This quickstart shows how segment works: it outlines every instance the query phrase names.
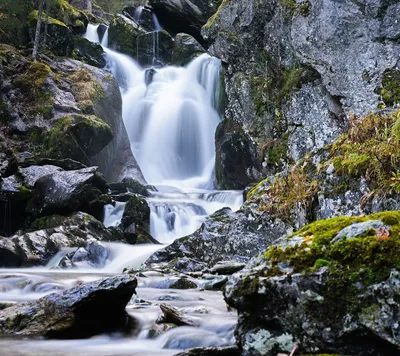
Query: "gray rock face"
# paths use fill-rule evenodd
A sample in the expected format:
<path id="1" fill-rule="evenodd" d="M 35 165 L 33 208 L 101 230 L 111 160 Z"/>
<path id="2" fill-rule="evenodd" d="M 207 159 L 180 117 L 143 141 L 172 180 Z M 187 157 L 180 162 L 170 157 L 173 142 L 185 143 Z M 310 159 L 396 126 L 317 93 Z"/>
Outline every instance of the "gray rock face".
<path id="1" fill-rule="evenodd" d="M 120 331 L 127 331 L 135 324 L 132 319 L 125 311 L 125 307 L 135 291 L 137 283 L 136 278 L 128 275 L 121 275 L 77 286 L 61 293 L 53 293 L 34 302 L 18 304 L 0 311 L 0 334 L 5 335 L 36 336 L 44 336 L 52 338 L 83 338 L 107 332 Z"/>
<path id="2" fill-rule="evenodd" d="M 31 215 L 37 217 L 49 215 L 57 213 L 66 214 L 76 211 L 83 207 L 91 201 L 95 200 L 102 193 L 107 192 L 107 184 L 103 177 L 98 171 L 97 166 L 73 171 L 64 171 L 58 172 L 42 177 L 36 182 L 31 203 L 28 208 Z"/>
<path id="3" fill-rule="evenodd" d="M 279 220 L 272 220 L 265 216 L 261 218 L 254 216 L 250 210 L 234 213 L 229 209 L 222 209 L 214 214 L 193 234 L 179 239 L 175 241 L 170 245 L 152 255 L 146 263 L 167 262 L 177 258 L 183 257 L 192 258 L 197 261 L 205 263 L 210 267 L 221 261 L 228 260 L 242 262 L 246 262 L 253 256 L 264 249 L 280 236 L 285 235 L 290 227 L 286 224 Z"/>
<path id="4" fill-rule="evenodd" d="M 260 175 L 266 176 L 282 169 L 288 162 L 302 158 L 308 151 L 315 151 L 333 140 L 341 133 L 350 114 L 362 115 L 377 109 L 381 101 L 378 94 L 384 71 L 395 67 L 399 57 L 400 45 L 395 39 L 398 34 L 398 24 L 395 19 L 399 6 L 396 1 L 390 2 L 374 0 L 364 4 L 349 0 L 338 2 L 333 0 L 293 1 L 250 1 L 231 0 L 222 3 L 218 11 L 202 29 L 202 34 L 210 43 L 210 53 L 225 61 L 224 72 L 227 101 L 225 116 L 230 125 L 225 125 L 224 133 L 217 140 L 217 147 L 222 144 L 233 127 L 238 127 L 237 131 L 242 130 L 252 159 L 252 170 L 245 166 L 240 172 L 233 174 L 239 178 L 233 180 L 228 176 L 232 171 L 220 164 L 226 154 L 223 150 L 217 151 L 217 182 L 223 187 L 228 182 L 234 187 L 246 176 L 249 181 L 257 181 Z"/>
<path id="5" fill-rule="evenodd" d="M 396 66 L 400 53 L 400 45 L 392 40 L 392 36 L 399 32 L 397 20 L 393 17 L 396 10 L 398 15 L 399 4 L 388 7 L 388 1 L 374 0 L 362 5 L 352 1 L 345 1 L 338 5 L 335 1 L 317 0 L 311 2 L 308 16 L 294 16 L 291 28 L 292 44 L 295 51 L 304 62 L 313 66 L 320 74 L 324 85 L 333 96 L 339 97 L 345 111 L 352 112 L 362 115 L 377 108 L 380 100 L 375 91 L 380 85 L 383 73 L 386 69 Z"/>
<path id="6" fill-rule="evenodd" d="M 96 240 L 111 241 L 115 239 L 114 232 L 105 228 L 102 223 L 85 213 L 78 213 L 68 217 L 57 216 L 42 218 L 33 225 L 41 230 L 30 232 L 20 235 L 15 235 L 8 238 L 5 237 L 0 240 L 0 266 L 5 267 L 42 266 L 47 264 L 53 256 L 63 248 L 75 248 L 70 254 L 73 263 L 66 263 L 69 261 L 64 260 L 65 263 L 61 263 L 60 267 L 64 268 L 69 267 L 79 267 L 79 262 L 85 263 L 86 265 L 100 267 L 104 266 L 109 251 L 101 244 Z"/>
<path id="7" fill-rule="evenodd" d="M 59 167 L 50 165 L 45 165 L 43 166 L 30 166 L 26 168 L 19 168 L 18 172 L 20 176 L 22 176 L 23 185 L 28 188 L 31 189 L 33 188 L 37 180 L 47 175 L 53 174 L 54 173 L 63 171 L 63 169 Z"/>

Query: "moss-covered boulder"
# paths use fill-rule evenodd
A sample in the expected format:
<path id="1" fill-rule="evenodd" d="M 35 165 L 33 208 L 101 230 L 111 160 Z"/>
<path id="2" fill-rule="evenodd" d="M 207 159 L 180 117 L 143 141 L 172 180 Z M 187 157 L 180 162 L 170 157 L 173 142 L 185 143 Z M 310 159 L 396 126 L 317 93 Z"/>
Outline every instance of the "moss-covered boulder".
<path id="1" fill-rule="evenodd" d="M 49 16 L 48 23 L 48 35 L 46 41 L 48 48 L 57 55 L 62 56 L 70 56 L 74 47 L 73 36 L 72 32 L 65 23 L 53 17 Z M 30 14 L 28 19 L 30 36 L 32 41 L 34 41 L 35 34 L 35 30 L 38 17 L 38 11 L 34 9 Z M 46 18 L 45 14 L 42 14 L 42 20 L 44 24 Z"/>
<path id="2" fill-rule="evenodd" d="M 78 59 L 87 63 L 87 64 L 95 66 L 101 68 L 105 67 L 106 61 L 104 55 L 104 51 L 101 45 L 92 42 L 80 36 L 75 36 L 74 39 L 75 48 L 74 51 L 74 56 Z"/>
<path id="3" fill-rule="evenodd" d="M 150 222 L 150 209 L 145 199 L 141 197 L 137 196 L 132 196 L 126 204 L 124 213 L 122 219 L 122 227 L 127 229 L 130 225 L 134 224 L 137 226 L 148 227 Z"/>
<path id="4" fill-rule="evenodd" d="M 174 41 L 174 45 L 172 55 L 172 64 L 179 66 L 184 66 L 199 55 L 205 53 L 205 49 L 203 47 L 195 38 L 188 34 L 182 33 L 178 33 L 175 37 Z"/>
<path id="5" fill-rule="evenodd" d="M 106 123 L 96 116 L 70 115 L 59 119 L 52 130 L 46 134 L 45 145 L 48 155 L 55 158 L 70 158 L 84 163 L 88 163 L 90 158 L 99 152 L 112 140 L 113 136 L 110 128 Z"/>
<path id="6" fill-rule="evenodd" d="M 290 352 L 296 343 L 299 347 L 298 353 L 313 353 L 316 349 L 321 353 L 352 355 L 392 355 L 400 352 L 400 334 L 397 323 L 400 286 L 400 211 L 393 211 L 358 217 L 343 217 L 313 222 L 292 235 L 280 239 L 243 271 L 232 276 L 225 289 L 226 301 L 238 310 L 239 322 L 236 332 L 238 343 L 244 355 L 258 355 L 275 356 L 280 352 Z"/>

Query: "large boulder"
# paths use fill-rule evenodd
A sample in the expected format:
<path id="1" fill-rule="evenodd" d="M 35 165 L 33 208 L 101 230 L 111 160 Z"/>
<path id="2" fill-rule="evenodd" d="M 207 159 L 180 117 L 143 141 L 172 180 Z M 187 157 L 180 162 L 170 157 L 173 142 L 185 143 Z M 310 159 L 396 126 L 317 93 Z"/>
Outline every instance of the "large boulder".
<path id="1" fill-rule="evenodd" d="M 87 208 L 91 201 L 95 200 L 103 193 L 107 193 L 107 185 L 105 180 L 96 167 L 92 167 L 79 170 L 69 171 L 62 171 L 47 175 L 37 180 L 33 192 L 32 199 L 28 207 L 28 211 L 32 216 L 37 217 L 55 214 L 66 214 L 83 209 Z"/>
<path id="2" fill-rule="evenodd" d="M 247 262 L 253 256 L 267 247 L 276 239 L 286 234 L 290 226 L 277 219 L 272 219 L 267 216 L 257 216 L 257 213 L 250 210 L 241 211 L 234 213 L 229 209 L 223 209 L 210 216 L 196 232 L 191 235 L 175 240 L 172 244 L 165 248 L 156 252 L 147 260 L 147 264 L 162 262 L 168 262 L 181 257 L 191 258 L 206 263 L 210 268 L 220 261 L 230 261 Z M 182 266 L 183 270 L 190 267 Z"/>
<path id="3" fill-rule="evenodd" d="M 96 67 L 103 68 L 106 66 L 106 62 L 104 54 L 105 54 L 103 49 L 101 45 L 92 42 L 83 37 L 79 36 L 74 36 L 74 42 L 75 46 L 74 53 L 75 57 L 76 57 L 90 65 L 92 65 Z"/>
<path id="4" fill-rule="evenodd" d="M 225 297 L 229 305 L 238 310 L 239 322 L 236 331 L 236 338 L 243 355 L 252 355 L 276 356 L 278 352 L 289 353 L 296 343 L 300 354 L 315 353 L 349 355 L 392 355 L 400 353 L 400 334 L 398 330 L 398 301 L 400 290 L 400 278 L 398 252 L 400 241 L 400 212 L 386 212 L 364 217 L 342 217 L 314 222 L 288 237 L 282 238 L 241 271 L 232 276 L 225 289 Z"/>
<path id="5" fill-rule="evenodd" d="M 96 116 L 92 115 L 69 115 L 59 119 L 53 129 L 47 133 L 45 140 L 45 145 L 47 149 L 47 153 L 50 157 L 59 158 L 69 158 L 81 161 L 86 164 L 90 164 L 90 158 L 94 156 L 102 150 L 113 138 L 113 134 L 110 127 L 102 120 Z"/>
<path id="6" fill-rule="evenodd" d="M 0 311 L 0 334 L 5 335 L 34 336 L 43 336 L 53 338 L 86 338 L 94 335 L 118 331 L 129 331 L 135 324 L 132 318 L 126 313 L 125 308 L 135 291 L 137 284 L 136 278 L 128 275 L 121 275 L 77 286 L 64 292 L 51 294 L 33 302 L 17 304 Z"/>
<path id="7" fill-rule="evenodd" d="M 161 24 L 166 30 L 174 34 L 182 32 L 189 34 L 196 38 L 200 43 L 204 41 L 200 33 L 202 27 L 213 14 L 217 11 L 218 7 L 222 1 L 220 0 L 215 1 L 201 0 L 149 0 L 148 4 L 151 5 Z"/>
<path id="8" fill-rule="evenodd" d="M 67 248 L 73 249 L 69 258 L 73 263 L 69 265 L 65 263 L 60 265 L 60 267 L 78 267 L 83 264 L 74 262 L 83 262 L 94 267 L 103 267 L 107 258 L 106 253 L 103 247 L 98 241 L 113 241 L 119 238 L 123 239 L 123 235 L 118 235 L 118 231 L 106 229 L 102 223 L 86 213 L 77 213 L 70 216 L 66 216 L 54 215 L 36 220 L 31 226 L 29 232 L 23 233 L 9 237 L 3 237 L 0 241 L 0 266 L 5 267 L 44 266 L 62 249 Z"/>
<path id="9" fill-rule="evenodd" d="M 182 33 L 178 33 L 175 37 L 174 41 L 174 45 L 172 55 L 172 65 L 183 66 L 185 65 L 198 56 L 206 52 L 201 44 L 192 36 L 188 34 Z"/>

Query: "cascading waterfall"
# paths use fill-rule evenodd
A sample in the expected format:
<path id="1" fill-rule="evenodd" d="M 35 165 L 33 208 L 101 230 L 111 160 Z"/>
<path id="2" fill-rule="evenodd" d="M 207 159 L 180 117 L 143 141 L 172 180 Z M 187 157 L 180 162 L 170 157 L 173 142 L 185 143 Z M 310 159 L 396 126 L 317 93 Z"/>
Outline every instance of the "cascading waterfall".
<path id="1" fill-rule="evenodd" d="M 148 200 L 151 211 L 151 235 L 163 243 L 170 243 L 176 238 L 187 235 L 195 231 L 206 217 L 219 209 L 227 206 L 236 211 L 243 202 L 242 193 L 237 191 L 228 191 L 222 192 L 213 190 L 212 178 L 215 158 L 214 133 L 220 120 L 219 111 L 220 61 L 206 54 L 198 57 L 185 68 L 171 66 L 162 68 L 142 69 L 132 58 L 107 48 L 104 39 L 109 35 L 107 30 L 103 38 L 102 44 L 106 53 L 108 68 L 114 75 L 120 85 L 123 102 L 123 118 L 130 139 L 132 150 L 148 183 L 159 188 Z M 99 42 L 98 37 L 91 37 L 97 30 L 96 26 L 89 24 L 86 37 L 94 42 Z M 106 213 L 106 219 L 110 218 L 112 211 L 108 206 Z"/>

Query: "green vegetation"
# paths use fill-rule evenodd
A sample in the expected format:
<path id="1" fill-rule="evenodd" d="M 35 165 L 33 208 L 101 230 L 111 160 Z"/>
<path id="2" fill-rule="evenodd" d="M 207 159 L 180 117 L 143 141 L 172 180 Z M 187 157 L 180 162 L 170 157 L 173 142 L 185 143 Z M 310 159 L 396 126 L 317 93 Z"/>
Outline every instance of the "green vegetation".
<path id="1" fill-rule="evenodd" d="M 255 202 L 260 206 L 259 210 L 265 212 L 271 216 L 285 220 L 290 222 L 291 212 L 298 204 L 307 210 L 312 204 L 314 196 L 318 189 L 318 182 L 310 178 L 303 168 L 295 167 L 289 174 L 283 177 L 276 177 L 274 181 L 265 180 L 249 192 L 247 198 L 253 202 Z"/>
<path id="2" fill-rule="evenodd" d="M 382 98 L 382 99 L 386 106 L 392 106 L 400 102 L 400 70 L 396 69 L 388 69 L 383 73 L 382 82 L 382 88 L 378 91 Z"/>
<path id="3" fill-rule="evenodd" d="M 393 270 L 400 270 L 400 256 L 398 252 L 400 248 L 400 211 L 390 211 L 361 217 L 341 217 L 313 222 L 287 238 L 289 243 L 291 239 L 296 238 L 297 244 L 293 243 L 285 248 L 276 245 L 271 247 L 264 255 L 267 266 L 262 272 L 263 276 L 273 276 L 285 274 L 279 267 L 279 263 L 288 263 L 293 269 L 293 273 L 301 273 L 305 276 L 314 274 L 322 268 L 325 268 L 323 280 L 319 293 L 324 301 L 323 305 L 318 301 L 310 301 L 307 307 L 309 313 L 318 312 L 316 316 L 340 321 L 346 313 L 356 314 L 360 312 L 365 313 L 371 306 L 366 303 L 360 311 L 359 292 L 368 286 L 387 280 Z M 377 229 L 367 228 L 356 236 L 348 239 L 344 236 L 340 241 L 331 242 L 341 230 L 353 224 L 365 222 L 378 219 L 385 225 Z"/>
<path id="4" fill-rule="evenodd" d="M 71 88 L 75 98 L 79 104 L 80 103 L 85 102 L 86 106 L 88 101 L 94 102 L 93 101 L 98 98 L 103 98 L 104 94 L 103 88 L 101 86 L 92 75 L 89 70 L 84 67 L 81 67 L 72 74 L 68 78 L 71 84 Z"/>
<path id="5" fill-rule="evenodd" d="M 210 29 L 218 18 L 223 7 L 229 4 L 231 0 L 222 0 L 222 2 L 219 6 L 217 12 L 209 18 L 207 22 L 204 26 L 203 28 L 208 29 Z"/>
<path id="6" fill-rule="evenodd" d="M 52 70 L 47 64 L 40 62 L 27 62 L 24 67 L 23 72 L 14 79 L 13 84 L 24 93 L 29 105 L 29 111 L 32 113 L 41 114 L 46 117 L 52 112 L 54 101 L 54 96 L 46 86 L 47 79 L 53 74 Z"/>
<path id="7" fill-rule="evenodd" d="M 272 246 L 264 255 L 272 264 L 272 273 L 279 273 L 276 267 L 279 262 L 288 262 L 293 268 L 293 272 L 312 272 L 322 267 L 326 266 L 330 272 L 335 274 L 345 270 L 347 277 L 352 283 L 359 282 L 366 286 L 383 281 L 388 278 L 392 268 L 400 269 L 400 257 L 398 253 L 400 246 L 400 211 L 390 211 L 362 217 L 340 217 L 327 220 L 316 221 L 306 226 L 288 238 L 289 240 L 295 236 L 301 236 L 303 242 L 294 246 L 289 246 L 283 249 L 278 246 Z M 346 227 L 356 223 L 366 222 L 372 220 L 380 220 L 389 228 L 369 229 L 361 236 L 349 239 L 344 238 L 336 243 L 331 243 L 332 239 L 342 230 Z"/>
<path id="8" fill-rule="evenodd" d="M 32 26 L 35 25 L 38 18 L 38 10 L 33 10 L 29 15 L 28 19 Z M 49 16 L 48 19 L 48 24 L 51 25 L 56 25 L 60 26 L 67 27 L 65 23 L 58 20 L 54 18 Z M 42 13 L 42 18 L 43 24 L 46 20 L 46 14 L 44 13 Z"/>
<path id="9" fill-rule="evenodd" d="M 328 165 L 333 163 L 336 171 L 339 175 L 354 177 L 365 177 L 375 194 L 381 195 L 391 193 L 400 193 L 400 111 L 389 114 L 372 114 L 360 120 L 353 118 L 350 122 L 351 127 L 349 131 L 338 138 L 332 146 L 330 158 L 327 163 Z"/>

